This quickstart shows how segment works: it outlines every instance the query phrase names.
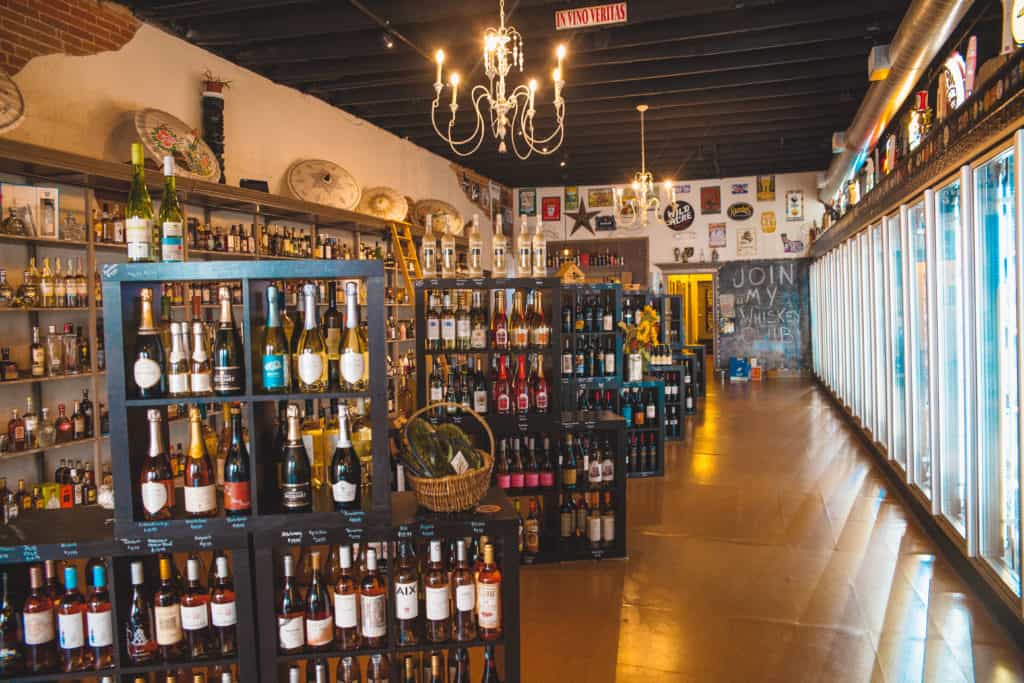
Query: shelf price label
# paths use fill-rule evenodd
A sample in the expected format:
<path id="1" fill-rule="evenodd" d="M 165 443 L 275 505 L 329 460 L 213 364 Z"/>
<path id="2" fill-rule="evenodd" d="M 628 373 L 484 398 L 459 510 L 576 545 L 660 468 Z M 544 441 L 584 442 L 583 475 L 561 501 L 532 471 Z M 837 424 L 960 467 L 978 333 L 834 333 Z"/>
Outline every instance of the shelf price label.
<path id="1" fill-rule="evenodd" d="M 478 536 L 485 534 L 487 524 L 485 521 L 473 520 L 470 524 L 473 535 Z"/>
<path id="2" fill-rule="evenodd" d="M 407 539 L 411 539 L 413 536 L 413 532 L 408 525 L 400 525 L 398 529 L 397 536 L 399 540 Z"/>
<path id="3" fill-rule="evenodd" d="M 300 531 L 281 531 L 281 541 L 289 545 L 301 545 L 303 538 L 303 533 Z"/>
<path id="4" fill-rule="evenodd" d="M 118 540 L 124 546 L 125 550 L 130 553 L 136 553 L 141 552 L 143 545 L 143 540 L 136 538 L 123 538 Z"/>
<path id="5" fill-rule="evenodd" d="M 307 533 L 312 543 L 318 545 L 322 545 L 327 543 L 329 534 L 326 529 L 309 529 Z"/>
<path id="6" fill-rule="evenodd" d="M 65 558 L 75 558 L 79 556 L 79 548 L 77 543 L 61 543 L 59 546 L 61 551 L 63 552 Z"/>
<path id="7" fill-rule="evenodd" d="M 345 532 L 350 542 L 359 542 L 363 537 L 363 528 L 359 527 L 346 527 Z"/>
<path id="8" fill-rule="evenodd" d="M 171 552 L 173 548 L 173 543 L 170 539 L 164 538 L 149 538 L 145 540 L 150 553 Z"/>
<path id="9" fill-rule="evenodd" d="M 27 545 L 22 547 L 22 553 L 23 561 L 28 562 L 35 562 L 40 560 L 38 546 L 34 545 Z"/>
<path id="10" fill-rule="evenodd" d="M 207 534 L 205 535 L 197 535 L 193 537 L 196 544 L 201 548 L 205 549 L 213 547 L 213 534 Z"/>
<path id="11" fill-rule="evenodd" d="M 434 537 L 435 533 L 435 528 L 433 524 L 429 523 L 421 523 L 419 530 L 420 536 L 426 538 L 430 538 Z"/>

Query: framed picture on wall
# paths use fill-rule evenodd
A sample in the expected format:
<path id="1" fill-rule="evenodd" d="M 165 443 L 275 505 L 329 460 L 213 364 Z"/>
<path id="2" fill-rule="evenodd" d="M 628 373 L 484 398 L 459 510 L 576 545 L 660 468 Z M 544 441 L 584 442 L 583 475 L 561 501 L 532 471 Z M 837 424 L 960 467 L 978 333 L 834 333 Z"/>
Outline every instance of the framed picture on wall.
<path id="1" fill-rule="evenodd" d="M 803 192 L 799 190 L 791 190 L 786 193 L 786 221 L 799 221 L 803 220 Z"/>
<path id="2" fill-rule="evenodd" d="M 564 203 L 565 211 L 576 211 L 579 207 L 579 190 L 578 186 L 566 186 L 564 189 Z"/>
<path id="3" fill-rule="evenodd" d="M 762 201 L 775 201 L 775 175 L 764 175 L 762 176 L 757 176 L 757 200 Z"/>
<path id="4" fill-rule="evenodd" d="M 595 188 L 589 190 L 587 200 L 591 209 L 598 208 L 605 208 L 613 206 L 612 188 Z"/>
<path id="5" fill-rule="evenodd" d="M 717 214 L 721 213 L 721 190 L 719 186 L 700 187 L 700 197 L 701 211 L 702 215 L 713 214 Z"/>
<path id="6" fill-rule="evenodd" d="M 535 188 L 529 189 L 519 189 L 519 215 L 533 216 L 536 215 L 536 206 L 537 192 Z"/>
<path id="7" fill-rule="evenodd" d="M 719 222 L 717 223 L 709 223 L 708 228 L 708 244 L 709 248 L 722 248 L 726 247 L 727 237 L 726 223 Z"/>
<path id="8" fill-rule="evenodd" d="M 557 221 L 561 220 L 561 201 L 560 197 L 544 197 L 542 200 L 542 221 Z"/>

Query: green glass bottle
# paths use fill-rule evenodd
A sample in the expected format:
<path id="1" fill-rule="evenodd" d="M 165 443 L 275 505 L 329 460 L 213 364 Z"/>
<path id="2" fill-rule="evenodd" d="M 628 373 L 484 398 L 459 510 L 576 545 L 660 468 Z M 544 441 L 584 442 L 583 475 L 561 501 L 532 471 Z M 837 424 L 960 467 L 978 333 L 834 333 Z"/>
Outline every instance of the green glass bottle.
<path id="1" fill-rule="evenodd" d="M 264 391 L 270 393 L 280 393 L 289 391 L 291 387 L 290 376 L 290 357 L 289 348 L 282 325 L 281 314 L 283 299 L 281 291 L 275 286 L 271 285 L 266 289 L 267 307 L 267 315 L 262 356 L 261 384 Z"/>
<path id="2" fill-rule="evenodd" d="M 223 286 L 219 290 L 219 297 L 221 312 L 215 340 L 213 358 L 213 392 L 218 395 L 231 395 L 241 393 L 246 390 L 242 342 L 233 321 L 230 289 Z"/>
<path id="3" fill-rule="evenodd" d="M 183 229 L 185 221 L 184 215 L 176 193 L 173 156 L 165 156 L 163 160 L 164 184 L 164 190 L 157 222 L 159 227 L 160 241 L 160 259 L 164 262 L 179 262 L 184 260 L 183 243 Z"/>
<path id="4" fill-rule="evenodd" d="M 152 203 L 146 186 L 143 149 L 141 143 L 132 143 L 131 154 L 133 171 L 127 204 L 125 210 L 125 224 L 128 261 L 133 262 L 154 262 L 159 260 L 155 247 L 154 234 L 154 217 Z"/>

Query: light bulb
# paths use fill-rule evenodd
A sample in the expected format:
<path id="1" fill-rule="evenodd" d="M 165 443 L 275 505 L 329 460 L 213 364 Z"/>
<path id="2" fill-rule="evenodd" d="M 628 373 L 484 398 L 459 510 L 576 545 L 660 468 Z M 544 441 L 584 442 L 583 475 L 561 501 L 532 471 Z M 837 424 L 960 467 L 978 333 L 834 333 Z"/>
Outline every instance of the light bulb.
<path id="1" fill-rule="evenodd" d="M 438 49 L 435 54 L 435 58 L 438 65 L 442 65 L 445 59 L 445 54 L 442 49 Z"/>
<path id="2" fill-rule="evenodd" d="M 450 75 L 450 82 L 453 87 L 457 87 L 460 81 L 459 73 L 455 72 Z"/>
<path id="3" fill-rule="evenodd" d="M 564 59 L 566 52 L 566 48 L 564 44 L 559 44 L 556 49 L 556 55 L 559 60 Z"/>
<path id="4" fill-rule="evenodd" d="M 538 85 L 536 79 L 531 79 L 529 82 L 529 88 L 532 94 L 533 93 L 537 91 Z"/>

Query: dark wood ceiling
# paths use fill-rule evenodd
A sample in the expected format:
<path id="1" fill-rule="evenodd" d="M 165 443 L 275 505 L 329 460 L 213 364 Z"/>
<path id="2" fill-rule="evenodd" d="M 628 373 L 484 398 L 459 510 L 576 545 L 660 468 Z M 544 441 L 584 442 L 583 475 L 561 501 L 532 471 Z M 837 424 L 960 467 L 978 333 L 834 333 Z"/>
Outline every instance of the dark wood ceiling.
<path id="1" fill-rule="evenodd" d="M 512 84 L 533 75 L 543 81 L 553 67 L 555 45 L 564 41 L 570 50 L 565 64 L 566 140 L 556 155 L 523 161 L 497 151 L 497 143 L 489 137 L 476 154 L 459 161 L 483 174 L 515 186 L 609 183 L 627 181 L 639 165 L 639 103 L 647 103 L 647 163 L 657 177 L 696 179 L 825 169 L 829 161 L 831 132 L 846 129 L 867 87 L 867 54 L 870 46 L 890 41 L 910 0 L 628 0 L 629 24 L 582 31 L 554 31 L 554 10 L 602 3 L 541 0 L 507 0 L 509 19 L 525 37 L 526 70 Z M 422 0 L 130 0 L 137 15 L 279 83 L 295 87 L 449 158 L 456 158 L 431 128 L 430 113 L 435 67 L 430 58 L 439 46 L 447 52 L 446 67 L 462 72 L 464 83 L 482 81 L 481 36 L 484 29 L 497 23 L 497 0 L 446 2 Z M 537 131 L 548 131 L 553 122 L 549 88 L 538 94 Z M 455 131 L 469 132 L 469 119 Z"/>

